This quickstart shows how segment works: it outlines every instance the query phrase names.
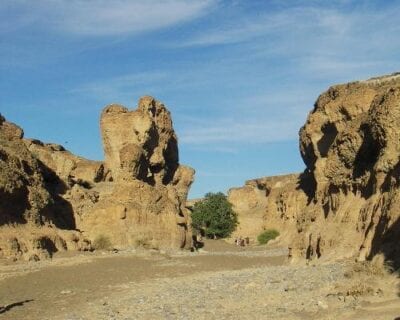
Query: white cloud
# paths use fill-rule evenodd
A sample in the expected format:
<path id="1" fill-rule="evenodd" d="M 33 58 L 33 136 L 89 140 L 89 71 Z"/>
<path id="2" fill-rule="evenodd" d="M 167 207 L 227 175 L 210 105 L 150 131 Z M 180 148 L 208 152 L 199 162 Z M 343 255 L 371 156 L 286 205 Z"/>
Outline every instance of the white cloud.
<path id="1" fill-rule="evenodd" d="M 196 88 L 208 86 L 210 92 L 215 89 L 236 92 L 242 89 L 245 94 L 239 100 L 234 93 L 233 98 L 227 95 L 220 104 L 211 95 L 203 108 L 211 110 L 216 109 L 220 111 L 218 117 L 213 113 L 197 118 L 183 117 L 192 113 L 190 105 L 180 109 L 180 114 L 175 118 L 181 143 L 227 152 L 234 152 L 237 143 L 265 143 L 298 139 L 298 130 L 304 122 L 309 111 L 320 92 L 337 81 L 351 81 L 381 73 L 390 73 L 400 66 L 391 56 L 400 50 L 400 43 L 397 37 L 400 26 L 394 18 L 400 11 L 400 7 L 387 9 L 372 13 L 367 9 L 344 12 L 337 9 L 320 8 L 313 6 L 238 18 L 237 20 L 228 19 L 221 21 L 218 28 L 208 28 L 186 40 L 185 46 L 194 46 L 223 45 L 240 42 L 241 46 L 227 47 L 223 59 L 213 56 L 203 63 L 193 62 L 190 69 L 178 69 L 174 66 L 147 78 L 124 76 L 108 80 L 103 83 L 92 84 L 83 88 L 99 95 L 109 92 L 110 98 L 119 97 L 136 85 L 142 88 L 154 88 L 154 93 L 196 92 Z M 220 116 L 225 110 L 229 112 L 227 117 Z M 256 72 L 253 67 L 258 65 L 261 72 Z M 259 94 L 249 95 L 253 90 Z M 265 63 L 269 58 L 273 61 Z M 240 87 L 241 82 L 246 88 Z"/>
<path id="2" fill-rule="evenodd" d="M 399 65 L 397 57 L 400 50 L 400 43 L 399 39 L 400 25 L 397 21 L 400 14 L 400 6 L 395 4 L 377 9 L 368 6 L 368 2 L 351 9 L 344 9 L 340 6 L 318 5 L 318 1 L 300 6 L 250 16 L 242 16 L 238 15 L 234 22 L 226 21 L 220 25 L 210 27 L 187 38 L 180 46 L 192 46 L 196 47 L 225 45 L 241 43 L 244 58 L 248 61 L 253 61 L 263 59 L 276 59 L 278 63 L 293 63 L 293 70 L 298 70 L 302 76 L 321 78 L 329 78 L 333 81 L 338 78 L 345 80 L 356 79 L 369 73 L 394 71 Z M 239 50 L 236 45 L 230 50 Z"/>
<path id="3" fill-rule="evenodd" d="M 282 11 L 267 13 L 251 17 L 242 17 L 238 16 L 234 23 L 230 22 L 218 27 L 204 30 L 182 44 L 184 46 L 203 46 L 227 44 L 238 43 L 248 41 L 258 37 L 283 35 L 282 39 L 291 39 L 294 34 L 303 33 L 308 30 L 312 32 L 309 36 L 315 35 L 315 32 L 323 33 L 336 34 L 338 35 L 346 33 L 351 26 L 351 19 L 349 22 L 347 15 L 331 9 L 323 9 L 315 7 L 305 7 L 303 8 L 292 8 Z"/>
<path id="4" fill-rule="evenodd" d="M 215 0 L 199 0 L 195 1 L 175 0 L 148 0 L 144 1 L 138 0 L 45 0 L 37 1 L 23 0 L 5 0 L 0 6 L 0 16 L 6 19 L 7 24 L 13 25 L 14 29 L 34 24 L 42 24 L 46 27 L 70 34 L 85 36 L 106 36 L 134 34 L 158 29 L 170 26 L 193 19 L 207 12 L 214 4 Z M 11 12 L 14 22 L 7 19 Z"/>
<path id="5" fill-rule="evenodd" d="M 184 144 L 195 145 L 213 145 L 221 143 L 234 144 L 240 143 L 253 144 L 292 140 L 297 138 L 297 134 L 299 126 L 296 120 L 279 121 L 275 118 L 269 119 L 264 116 L 257 119 L 251 119 L 235 118 L 228 119 L 224 118 L 214 119 L 204 119 L 202 125 L 194 125 L 186 124 L 184 128 L 180 131 L 180 137 L 179 142 Z M 231 152 L 235 149 L 230 149 Z"/>

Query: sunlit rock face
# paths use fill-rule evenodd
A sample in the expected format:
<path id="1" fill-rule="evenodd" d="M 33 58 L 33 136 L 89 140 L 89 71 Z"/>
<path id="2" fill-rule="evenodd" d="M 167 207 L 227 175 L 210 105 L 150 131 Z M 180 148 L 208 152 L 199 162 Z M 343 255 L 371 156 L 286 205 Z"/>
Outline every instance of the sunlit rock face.
<path id="1" fill-rule="evenodd" d="M 263 224 L 264 228 L 274 227 L 282 230 L 281 241 L 291 247 L 291 254 L 294 258 L 325 259 L 347 257 L 368 258 L 381 251 L 390 259 L 398 261 L 400 254 L 397 244 L 400 239 L 399 217 L 400 213 L 399 177 L 400 169 L 400 75 L 396 74 L 368 80 L 333 86 L 320 95 L 300 132 L 300 152 L 308 169 L 291 182 L 287 184 L 287 177 L 282 177 L 282 183 L 270 188 L 267 182 L 253 186 L 259 189 L 268 189 Z"/>
<path id="2" fill-rule="evenodd" d="M 105 107 L 101 115 L 101 132 L 104 146 L 105 162 L 93 161 L 74 155 L 59 145 L 47 144 L 37 140 L 23 139 L 23 131 L 0 116 L 0 176 L 4 179 L 0 180 L 0 222 L 5 231 L 0 230 L 0 252 L 10 257 L 9 243 L 14 243 L 17 253 L 12 254 L 17 258 L 21 257 L 28 258 L 31 254 L 36 240 L 50 231 L 50 243 L 42 246 L 43 252 L 49 251 L 45 247 L 54 247 L 52 251 L 71 249 L 90 249 L 90 241 L 100 236 L 109 238 L 113 246 L 119 248 L 138 246 L 153 248 L 181 248 L 191 245 L 190 222 L 185 204 L 189 189 L 194 179 L 194 170 L 179 164 L 177 139 L 173 127 L 170 113 L 163 104 L 151 97 L 140 98 L 137 110 L 130 111 L 125 107 L 113 104 Z M 13 228 L 10 223 L 15 223 L 17 227 L 21 224 L 33 227 L 38 235 L 35 239 L 29 238 L 29 232 L 19 233 L 18 228 Z M 55 237 L 61 237 L 61 241 L 54 241 Z M 65 243 L 54 246 L 56 242 Z"/>
<path id="3" fill-rule="evenodd" d="M 153 184 L 162 184 L 166 185 L 171 182 L 179 165 L 177 138 L 173 129 L 170 113 L 163 104 L 150 97 L 147 96 L 140 99 L 137 110 L 131 111 L 124 107 L 119 105 L 112 105 L 108 106 L 103 110 L 101 118 L 101 127 L 105 156 L 105 163 L 110 170 L 115 181 L 127 181 L 135 179 L 147 182 Z"/>

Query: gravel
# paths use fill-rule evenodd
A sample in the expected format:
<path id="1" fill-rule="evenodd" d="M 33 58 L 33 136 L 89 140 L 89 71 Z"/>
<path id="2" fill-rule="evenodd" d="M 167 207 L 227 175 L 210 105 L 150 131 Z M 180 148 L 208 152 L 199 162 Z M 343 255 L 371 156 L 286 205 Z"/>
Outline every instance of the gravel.
<path id="1" fill-rule="evenodd" d="M 172 279 L 168 278 L 154 279 L 140 283 L 130 283 L 114 287 L 112 296 L 89 306 L 80 312 L 78 318 L 75 313 L 64 316 L 59 319 L 114 319 L 118 320 L 139 319 L 308 319 L 314 316 L 322 316 L 329 307 L 328 294 L 333 290 L 335 283 L 343 280 L 344 267 L 340 262 L 316 266 L 274 266 L 231 271 L 206 272 Z M 354 301 L 341 302 L 343 309 L 355 307 Z"/>

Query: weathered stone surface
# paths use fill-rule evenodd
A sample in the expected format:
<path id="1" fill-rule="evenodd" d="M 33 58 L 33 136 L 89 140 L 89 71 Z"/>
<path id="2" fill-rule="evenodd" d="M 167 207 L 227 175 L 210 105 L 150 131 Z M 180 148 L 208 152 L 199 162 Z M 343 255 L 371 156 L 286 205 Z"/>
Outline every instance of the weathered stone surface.
<path id="1" fill-rule="evenodd" d="M 37 260 L 51 256 L 56 251 L 69 249 L 80 250 L 89 249 L 90 245 L 78 232 L 63 230 L 75 228 L 73 216 L 71 212 L 60 213 L 56 204 L 57 199 L 49 188 L 49 183 L 43 163 L 36 158 L 34 154 L 29 151 L 24 142 L 22 129 L 0 117 L 0 257 L 15 259 Z M 74 241 L 67 240 L 73 235 Z"/>
<path id="2" fill-rule="evenodd" d="M 238 214 L 239 224 L 238 228 L 234 236 L 250 237 L 250 239 L 256 241 L 257 236 L 264 230 L 268 228 L 273 228 L 279 230 L 282 239 L 289 245 L 289 239 L 295 232 L 295 224 L 288 224 L 287 221 L 293 221 L 299 209 L 306 206 L 307 202 L 307 196 L 299 187 L 300 175 L 296 174 L 290 174 L 279 176 L 267 177 L 246 181 L 245 186 L 240 188 L 233 188 L 229 190 L 228 199 L 233 205 L 235 210 Z"/>
<path id="3" fill-rule="evenodd" d="M 387 258 L 399 262 L 400 254 L 397 244 L 400 238 L 400 196 L 399 192 L 400 144 L 400 74 L 383 77 L 331 87 L 319 97 L 305 124 L 300 131 L 300 150 L 307 168 L 303 175 L 293 176 L 292 182 L 286 184 L 287 177 L 276 178 L 279 183 L 271 188 L 265 178 L 264 183 L 255 182 L 254 188 L 258 190 L 269 190 L 263 220 L 263 228 L 276 227 L 282 232 L 281 241 L 292 247 L 293 257 L 319 258 L 323 259 L 347 257 L 369 258 L 379 252 L 383 252 Z"/>
<path id="4" fill-rule="evenodd" d="M 150 97 L 147 96 L 140 99 L 137 110 L 131 111 L 120 105 L 112 105 L 108 106 L 103 110 L 101 118 L 101 125 L 103 141 L 105 153 L 105 162 L 108 168 L 110 168 L 112 176 L 115 181 L 138 179 L 153 184 L 162 184 L 166 185 L 170 183 L 179 165 L 177 139 L 173 129 L 170 114 L 163 104 Z"/>
<path id="5" fill-rule="evenodd" d="M 62 146 L 54 144 L 45 144 L 37 140 L 31 140 L 25 139 L 25 144 L 31 152 L 42 164 L 48 174 L 52 173 L 62 181 L 67 186 L 71 186 L 75 183 L 82 184 L 87 184 L 87 185 L 103 181 L 106 179 L 107 171 L 106 173 L 102 162 L 88 160 L 74 155 L 68 151 Z"/>
<path id="6" fill-rule="evenodd" d="M 238 214 L 238 220 L 241 221 L 232 235 L 234 237 L 239 237 L 243 238 L 248 237 L 255 241 L 256 237 L 262 230 L 263 222 L 262 224 L 267 199 L 265 190 L 255 188 L 247 181 L 245 186 L 241 188 L 233 188 L 228 191 L 228 200 L 233 206 L 234 211 Z"/>
<path id="7" fill-rule="evenodd" d="M 105 157 L 105 167 L 110 170 L 110 181 L 94 187 L 92 191 L 98 191 L 99 197 L 96 203 L 89 204 L 90 210 L 85 209 L 81 216 L 80 225 L 93 238 L 101 234 L 107 235 L 116 246 L 140 245 L 152 247 L 183 247 L 190 244 L 190 235 L 188 230 L 189 222 L 188 212 L 185 206 L 188 191 L 193 181 L 194 169 L 179 165 L 177 138 L 173 129 L 170 113 L 163 104 L 151 97 L 145 96 L 140 99 L 137 110 L 130 111 L 125 107 L 113 104 L 104 109 L 101 116 L 101 126 Z"/>
<path id="8" fill-rule="evenodd" d="M 47 206 L 51 203 L 51 199 L 50 194 L 46 190 L 40 166 L 36 160 L 27 149 L 22 141 L 23 131 L 17 126 L 6 121 L 1 116 L 0 127 L 0 224 L 4 224 L 8 222 L 22 223 L 31 222 L 35 224 L 40 224 L 45 218 Z"/>
<path id="9" fill-rule="evenodd" d="M 151 97 L 146 96 L 140 99 L 137 110 L 131 111 L 120 105 L 109 105 L 103 111 L 101 117 L 101 128 L 104 146 L 105 162 L 92 161 L 74 155 L 59 145 L 43 143 L 37 140 L 23 139 L 23 131 L 0 116 L 0 248 L 2 255 L 35 260 L 46 257 L 46 249 L 49 257 L 55 251 L 65 249 L 89 249 L 91 244 L 84 237 L 93 240 L 99 236 L 109 238 L 113 247 L 141 246 L 155 248 L 180 248 L 191 245 L 188 211 L 185 206 L 187 194 L 194 177 L 194 169 L 179 165 L 177 138 L 173 129 L 170 113 L 164 105 Z M 28 229 L 13 228 L 10 223 L 27 223 Z M 32 244 L 35 239 L 44 244 L 39 246 Z M 35 231 L 29 235 L 28 228 Z"/>

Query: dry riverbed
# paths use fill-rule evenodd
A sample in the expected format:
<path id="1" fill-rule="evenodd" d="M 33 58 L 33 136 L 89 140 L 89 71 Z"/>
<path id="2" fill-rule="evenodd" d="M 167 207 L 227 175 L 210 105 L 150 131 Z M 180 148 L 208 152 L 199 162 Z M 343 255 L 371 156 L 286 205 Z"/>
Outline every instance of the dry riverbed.
<path id="1" fill-rule="evenodd" d="M 348 277 L 349 261 L 317 265 L 302 266 L 287 264 L 286 250 L 278 248 L 255 247 L 242 249 L 219 241 L 206 242 L 205 252 L 195 253 L 170 253 L 142 251 L 127 251 L 115 253 L 90 253 L 56 257 L 51 261 L 17 264 L 0 264 L 0 275 L 0 319 L 58 319 L 62 320 L 99 319 L 307 319 L 395 319 L 400 316 L 400 300 L 397 295 L 396 278 L 391 276 L 365 281 Z M 361 284 L 369 281 L 370 287 L 354 290 L 354 283 Z"/>

